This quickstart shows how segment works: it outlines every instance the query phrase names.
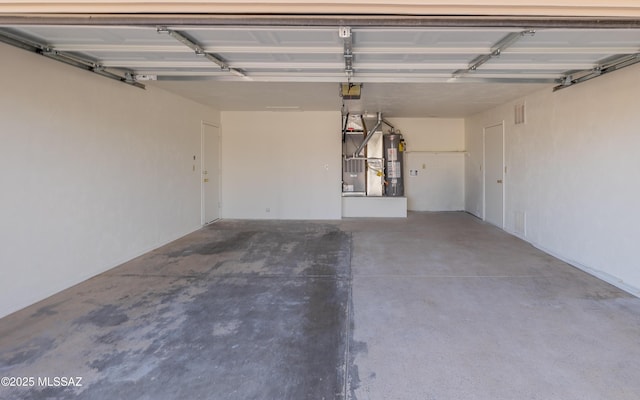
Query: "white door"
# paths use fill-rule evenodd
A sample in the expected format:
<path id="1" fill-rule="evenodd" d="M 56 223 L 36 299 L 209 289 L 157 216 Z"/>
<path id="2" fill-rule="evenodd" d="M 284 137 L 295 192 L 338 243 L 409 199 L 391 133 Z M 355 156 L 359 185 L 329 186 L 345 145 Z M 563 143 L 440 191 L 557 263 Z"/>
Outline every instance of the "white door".
<path id="1" fill-rule="evenodd" d="M 220 218 L 220 153 L 220 135 L 218 126 L 202 122 L 202 153 L 201 157 L 202 163 L 202 223 L 207 224 Z"/>
<path id="2" fill-rule="evenodd" d="M 484 128 L 484 190 L 485 194 L 484 205 L 484 220 L 501 228 L 504 226 L 504 133 L 503 124 Z"/>

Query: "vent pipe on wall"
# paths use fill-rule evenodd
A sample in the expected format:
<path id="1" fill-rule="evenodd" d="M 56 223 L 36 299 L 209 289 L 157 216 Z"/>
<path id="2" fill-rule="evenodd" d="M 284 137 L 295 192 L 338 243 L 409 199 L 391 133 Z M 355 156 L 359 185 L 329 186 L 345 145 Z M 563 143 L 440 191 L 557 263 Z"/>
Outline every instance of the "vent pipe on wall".
<path id="1" fill-rule="evenodd" d="M 354 151 L 353 157 L 358 157 L 371 138 L 383 121 L 381 112 L 377 112 L 377 121 L 375 126 L 369 131 L 367 135 L 363 141 L 358 147 L 355 152 Z"/>

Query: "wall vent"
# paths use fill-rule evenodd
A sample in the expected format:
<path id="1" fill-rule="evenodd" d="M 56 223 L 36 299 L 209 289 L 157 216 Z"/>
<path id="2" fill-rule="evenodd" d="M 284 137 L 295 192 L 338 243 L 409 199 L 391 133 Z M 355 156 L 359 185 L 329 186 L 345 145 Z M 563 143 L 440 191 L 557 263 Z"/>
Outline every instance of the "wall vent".
<path id="1" fill-rule="evenodd" d="M 515 125 L 525 124 L 526 121 L 525 116 L 525 103 L 524 102 L 520 103 L 519 103 L 514 106 L 514 121 Z"/>

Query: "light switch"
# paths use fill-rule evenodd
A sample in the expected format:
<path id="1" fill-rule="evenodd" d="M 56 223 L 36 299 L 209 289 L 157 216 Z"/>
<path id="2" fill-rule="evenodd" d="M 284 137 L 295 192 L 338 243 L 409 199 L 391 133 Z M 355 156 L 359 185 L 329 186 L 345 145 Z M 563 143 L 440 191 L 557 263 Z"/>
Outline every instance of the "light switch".
<path id="1" fill-rule="evenodd" d="M 426 169 L 426 165 L 424 162 L 422 165 L 422 169 Z"/>

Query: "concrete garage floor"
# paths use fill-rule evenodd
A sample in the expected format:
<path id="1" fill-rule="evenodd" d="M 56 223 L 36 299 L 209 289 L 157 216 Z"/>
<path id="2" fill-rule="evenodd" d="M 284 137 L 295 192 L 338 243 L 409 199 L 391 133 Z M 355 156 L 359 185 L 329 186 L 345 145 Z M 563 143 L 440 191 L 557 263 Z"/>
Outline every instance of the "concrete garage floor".
<path id="1" fill-rule="evenodd" d="M 465 213 L 411 213 L 407 219 L 326 222 L 274 221 L 221 221 L 21 311 L 0 320 L 0 377 L 82 377 L 82 387 L 58 387 L 36 381 L 32 388 L 0 387 L 0 399 L 546 399 L 637 399 L 640 392 L 640 300 L 582 272 Z"/>

